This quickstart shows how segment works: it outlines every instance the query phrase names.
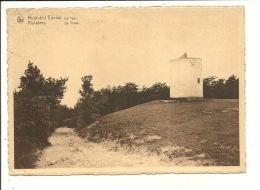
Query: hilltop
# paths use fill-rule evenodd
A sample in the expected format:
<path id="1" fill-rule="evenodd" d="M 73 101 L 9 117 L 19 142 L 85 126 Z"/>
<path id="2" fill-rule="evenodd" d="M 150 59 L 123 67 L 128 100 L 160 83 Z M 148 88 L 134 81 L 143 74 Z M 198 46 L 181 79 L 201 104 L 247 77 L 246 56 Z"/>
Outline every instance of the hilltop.
<path id="1" fill-rule="evenodd" d="M 239 104 L 238 100 L 230 99 L 223 100 L 219 99 L 209 99 L 211 100 L 183 101 L 184 100 L 177 101 L 173 100 L 165 101 L 155 101 L 139 105 L 120 111 L 101 117 L 99 120 L 91 125 L 86 126 L 77 130 L 79 135 L 86 140 L 96 143 L 111 141 L 116 142 L 117 148 L 125 147 L 132 151 L 140 150 L 141 149 L 153 154 L 163 157 L 165 161 L 170 161 L 174 159 L 196 161 L 198 165 L 235 166 L 239 165 Z"/>

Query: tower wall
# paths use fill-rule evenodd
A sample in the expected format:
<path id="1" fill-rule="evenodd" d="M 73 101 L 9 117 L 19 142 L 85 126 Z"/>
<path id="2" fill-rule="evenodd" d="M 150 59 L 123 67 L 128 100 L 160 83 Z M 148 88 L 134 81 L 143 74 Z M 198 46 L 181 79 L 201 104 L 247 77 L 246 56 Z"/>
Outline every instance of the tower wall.
<path id="1" fill-rule="evenodd" d="M 179 58 L 181 59 L 176 59 L 172 61 L 171 62 L 171 78 L 170 93 L 170 97 L 173 98 L 180 98 L 199 97 L 203 97 L 203 88 L 202 67 L 202 60 L 197 58 L 183 58 L 185 59 Z"/>

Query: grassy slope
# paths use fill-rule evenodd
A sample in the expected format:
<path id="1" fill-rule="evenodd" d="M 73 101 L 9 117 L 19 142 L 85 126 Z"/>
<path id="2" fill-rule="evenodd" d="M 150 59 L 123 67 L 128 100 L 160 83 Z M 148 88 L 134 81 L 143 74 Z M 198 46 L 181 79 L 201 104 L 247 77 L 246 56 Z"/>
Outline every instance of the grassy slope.
<path id="1" fill-rule="evenodd" d="M 192 160 L 214 160 L 210 165 L 239 165 L 239 121 L 238 100 L 205 100 L 196 102 L 164 102 L 160 101 L 152 102 L 140 105 L 102 117 L 97 124 L 81 129 L 81 135 L 91 141 L 98 142 L 105 140 L 116 140 L 121 144 L 132 147 L 144 147 L 153 152 L 159 155 L 164 154 L 170 158 L 179 157 L 187 157 Z"/>

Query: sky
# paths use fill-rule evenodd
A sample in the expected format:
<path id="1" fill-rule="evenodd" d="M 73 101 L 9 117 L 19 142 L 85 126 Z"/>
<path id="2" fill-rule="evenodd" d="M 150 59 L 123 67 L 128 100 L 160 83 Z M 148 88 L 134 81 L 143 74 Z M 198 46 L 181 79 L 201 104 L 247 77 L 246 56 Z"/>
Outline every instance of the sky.
<path id="1" fill-rule="evenodd" d="M 217 7 L 213 8 L 199 7 L 188 7 L 184 8 L 176 7 L 174 8 L 133 8 L 117 9 L 113 8 L 99 9 L 72 9 L 68 10 L 46 9 L 24 9 L 10 11 L 8 17 L 8 52 L 9 74 L 9 89 L 13 90 L 19 86 L 19 79 L 23 74 L 29 61 L 38 66 L 45 78 L 50 76 L 55 78 L 68 77 L 67 88 L 62 104 L 73 107 L 80 96 L 81 78 L 86 75 L 93 75 L 93 84 L 95 90 L 111 85 L 122 85 L 128 82 L 134 82 L 140 86 L 150 86 L 156 82 L 166 82 L 169 86 L 170 78 L 170 60 L 179 58 L 185 51 L 189 57 L 201 58 L 203 66 L 203 77 L 215 75 L 220 78 L 226 78 L 233 74 L 239 77 L 244 77 L 244 13 L 242 7 Z M 35 21 L 45 22 L 45 25 L 30 25 L 28 16 L 40 18 L 47 16 L 46 20 L 35 19 Z M 65 18 L 74 17 L 73 22 L 80 23 L 64 25 Z M 17 16 L 23 16 L 24 23 L 17 23 Z M 60 17 L 62 19 L 48 19 L 48 15 Z"/>

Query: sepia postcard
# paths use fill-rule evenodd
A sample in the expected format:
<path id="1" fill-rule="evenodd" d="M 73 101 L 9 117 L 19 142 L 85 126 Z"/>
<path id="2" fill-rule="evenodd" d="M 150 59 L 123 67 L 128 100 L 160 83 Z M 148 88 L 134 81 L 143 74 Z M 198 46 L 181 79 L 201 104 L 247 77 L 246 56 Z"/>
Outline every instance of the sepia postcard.
<path id="1" fill-rule="evenodd" d="M 246 171 L 245 144 L 245 56 L 244 6 L 213 7 L 148 7 L 58 8 L 23 8 L 7 10 L 8 56 L 8 96 L 9 130 L 9 175 L 61 175 L 84 174 L 151 174 L 174 173 L 241 173 Z"/>

